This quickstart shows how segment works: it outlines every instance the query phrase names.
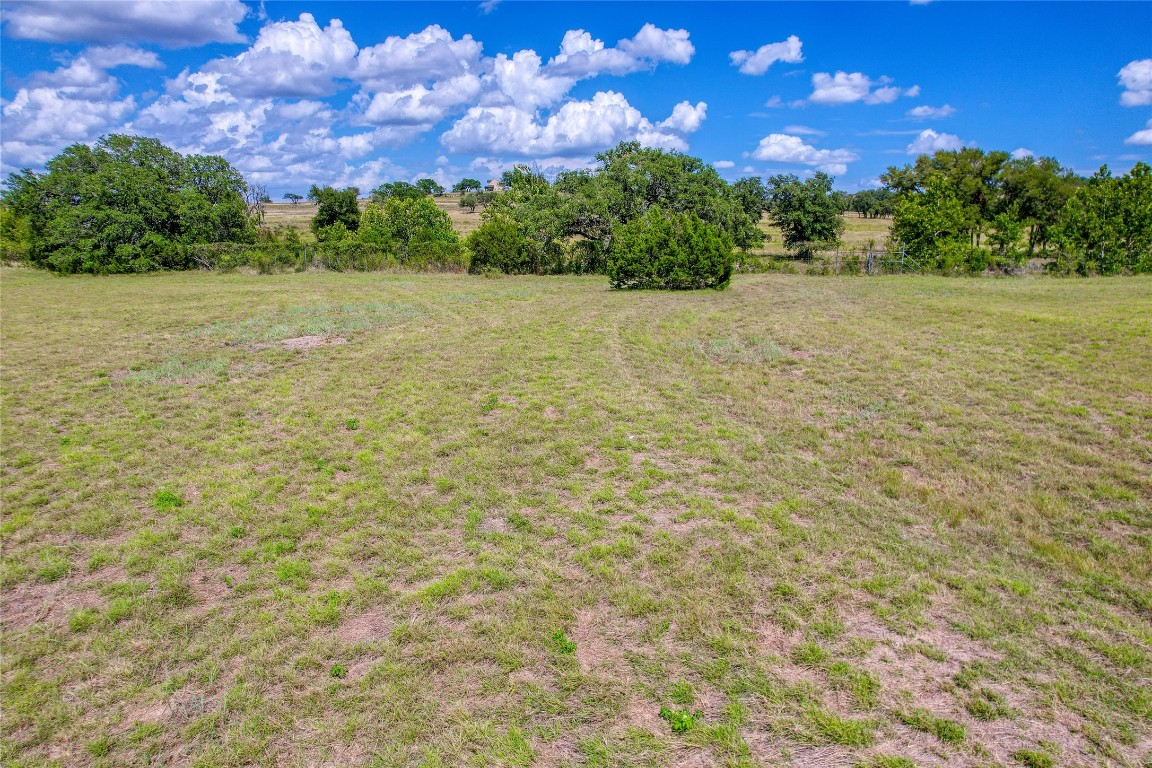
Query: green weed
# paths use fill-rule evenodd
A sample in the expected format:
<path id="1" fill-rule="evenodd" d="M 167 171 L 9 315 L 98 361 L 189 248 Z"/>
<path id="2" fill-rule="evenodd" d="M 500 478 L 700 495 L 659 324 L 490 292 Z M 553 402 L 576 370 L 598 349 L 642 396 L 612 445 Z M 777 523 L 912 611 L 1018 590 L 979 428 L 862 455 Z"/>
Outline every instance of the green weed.
<path id="1" fill-rule="evenodd" d="M 691 711 L 684 709 L 672 709 L 668 707 L 662 707 L 660 711 L 659 716 L 670 724 L 671 729 L 673 733 L 681 734 L 686 733 L 696 728 L 703 715 L 701 711 Z"/>

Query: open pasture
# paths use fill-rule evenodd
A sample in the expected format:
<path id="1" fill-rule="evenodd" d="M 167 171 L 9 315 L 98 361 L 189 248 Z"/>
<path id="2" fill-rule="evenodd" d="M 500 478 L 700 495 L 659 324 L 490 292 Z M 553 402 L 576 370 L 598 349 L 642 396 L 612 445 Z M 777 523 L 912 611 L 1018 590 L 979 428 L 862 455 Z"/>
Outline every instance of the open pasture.
<path id="1" fill-rule="evenodd" d="M 1152 279 L 1032 280 L 740 276 L 726 292 L 609 292 L 605 278 L 528 278 L 326 273 L 259 277 L 199 273 L 64 279 L 20 268 L 2 272 L 3 306 L 3 758 L 8 765 L 383 766 L 1148 766 L 1152 744 Z"/>

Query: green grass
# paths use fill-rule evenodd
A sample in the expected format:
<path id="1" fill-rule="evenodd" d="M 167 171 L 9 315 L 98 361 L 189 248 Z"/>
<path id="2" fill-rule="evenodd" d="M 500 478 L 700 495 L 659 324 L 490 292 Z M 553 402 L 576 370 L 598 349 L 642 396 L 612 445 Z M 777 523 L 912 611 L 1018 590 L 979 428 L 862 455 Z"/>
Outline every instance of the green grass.
<path id="1" fill-rule="evenodd" d="M 846 765 L 907 765 L 902 755 L 955 765 L 1018 765 L 1034 759 L 1118 766 L 1140 765 L 1152 734 L 1152 482 L 1152 280 L 738 277 L 728 292 L 614 293 L 602 278 L 501 278 L 367 274 L 231 275 L 191 274 L 62 279 L 20 268 L 2 271 L 2 647 L 3 762 L 15 765 L 644 765 L 786 765 L 825 755 Z M 339 334 L 347 343 L 297 350 L 281 341 Z M 675 734 L 660 708 L 692 714 L 695 726 Z M 1041 726 L 1051 748 L 1022 757 Z"/>

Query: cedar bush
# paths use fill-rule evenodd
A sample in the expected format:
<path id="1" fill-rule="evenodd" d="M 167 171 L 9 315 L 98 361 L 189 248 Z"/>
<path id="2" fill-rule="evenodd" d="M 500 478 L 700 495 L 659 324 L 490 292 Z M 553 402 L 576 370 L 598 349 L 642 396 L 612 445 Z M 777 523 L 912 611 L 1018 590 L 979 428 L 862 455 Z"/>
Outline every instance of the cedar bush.
<path id="1" fill-rule="evenodd" d="M 667 213 L 654 205 L 641 216 L 617 227 L 614 233 L 607 265 L 611 286 L 618 289 L 661 289 L 678 290 L 708 288 L 723 289 L 729 284 L 733 266 L 732 238 L 718 227 L 703 221 L 693 213 Z"/>
<path id="2" fill-rule="evenodd" d="M 516 222 L 506 216 L 498 215 L 489 218 L 466 239 L 467 246 L 471 252 L 469 271 L 475 274 L 492 271 L 502 272 L 508 274 L 535 274 L 539 272 L 540 262 L 534 242 L 524 234 Z"/>

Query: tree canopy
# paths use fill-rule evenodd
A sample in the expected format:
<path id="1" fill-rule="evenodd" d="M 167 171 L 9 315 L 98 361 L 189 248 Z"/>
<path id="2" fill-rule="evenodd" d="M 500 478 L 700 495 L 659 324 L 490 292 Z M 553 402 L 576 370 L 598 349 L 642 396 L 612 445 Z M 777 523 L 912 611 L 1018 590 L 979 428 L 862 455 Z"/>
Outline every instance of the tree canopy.
<path id="1" fill-rule="evenodd" d="M 220 156 L 182 155 L 153 138 L 115 134 L 102 137 L 91 147 L 75 143 L 50 160 L 40 175 L 28 169 L 9 175 L 2 198 L 11 215 L 27 221 L 29 261 L 62 272 L 117 273 L 191 267 L 180 246 L 201 243 L 254 241 L 256 233 L 244 196 L 249 187 L 239 172 Z"/>
<path id="2" fill-rule="evenodd" d="M 471 178 L 464 178 L 451 187 L 453 192 L 458 192 L 478 191 L 482 190 L 483 186 L 479 180 Z"/>
<path id="3" fill-rule="evenodd" d="M 666 215 L 689 213 L 721 230 L 735 246 L 746 250 L 760 244 L 765 237 L 757 225 L 761 212 L 758 204 L 749 205 L 745 195 L 723 180 L 713 168 L 697 158 L 682 153 L 642 147 L 638 142 L 625 142 L 596 156 L 597 169 L 561 173 L 553 184 L 527 166 L 518 166 L 505 176 L 509 190 L 497 196 L 485 215 L 505 217 L 516 223 L 538 257 L 531 262 L 539 269 L 581 272 L 604 272 L 618 228 L 644 215 L 649 208 L 658 207 Z"/>
<path id="4" fill-rule="evenodd" d="M 1139 161 L 1128 174 L 1115 178 L 1105 166 L 1089 179 L 1086 185 L 1075 191 L 1061 211 L 1055 229 L 1055 237 L 1064 249 L 1067 268 L 1080 274 L 1130 272 L 1152 272 L 1152 167 Z"/>
<path id="5" fill-rule="evenodd" d="M 765 190 L 765 208 L 773 224 L 781 229 L 785 247 L 803 254 L 811 252 L 815 246 L 837 242 L 845 227 L 842 215 L 841 201 L 833 195 L 832 188 L 833 178 L 822 172 L 817 172 L 812 178 L 802 181 L 794 175 L 779 175 L 769 178 Z"/>
<path id="6" fill-rule="evenodd" d="M 338 224 L 343 226 L 347 231 L 352 232 L 358 228 L 360 220 L 359 198 L 359 188 L 353 187 L 337 190 L 330 186 L 320 187 L 313 185 L 309 190 L 308 199 L 318 203 L 318 209 L 311 223 L 312 230 L 317 233 L 327 228 Z"/>

